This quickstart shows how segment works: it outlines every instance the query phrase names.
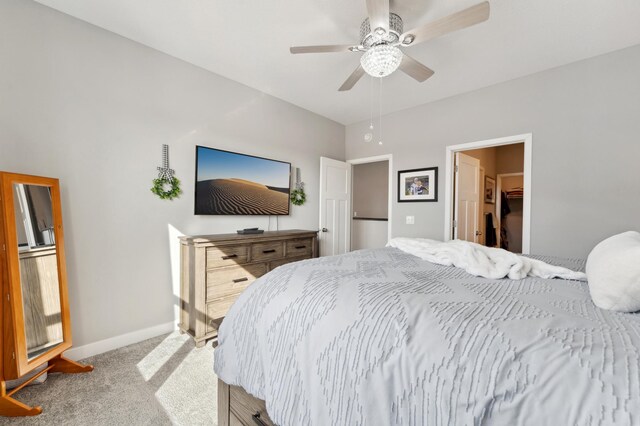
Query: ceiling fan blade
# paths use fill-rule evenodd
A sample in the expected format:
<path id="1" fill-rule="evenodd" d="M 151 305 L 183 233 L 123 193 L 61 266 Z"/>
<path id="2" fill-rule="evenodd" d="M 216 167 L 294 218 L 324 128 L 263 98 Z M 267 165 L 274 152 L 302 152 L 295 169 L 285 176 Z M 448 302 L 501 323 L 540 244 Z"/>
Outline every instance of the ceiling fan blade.
<path id="1" fill-rule="evenodd" d="M 293 54 L 310 53 L 323 53 L 340 52 L 344 52 L 357 51 L 358 46 L 348 45 L 320 45 L 316 46 L 299 46 L 291 47 L 289 51 Z"/>
<path id="2" fill-rule="evenodd" d="M 339 89 L 339 91 L 347 91 L 351 89 L 359 80 L 365 73 L 365 72 L 361 65 L 359 65 L 356 69 L 347 79 Z"/>
<path id="3" fill-rule="evenodd" d="M 490 12 L 490 5 L 488 1 L 485 1 L 469 8 L 437 20 L 415 29 L 406 32 L 399 38 L 404 46 L 413 45 L 433 39 L 442 35 L 462 29 L 485 21 L 489 18 Z"/>
<path id="4" fill-rule="evenodd" d="M 429 78 L 434 74 L 434 71 L 409 56 L 405 54 L 404 55 L 399 67 L 401 71 L 402 71 L 419 82 L 423 82 Z"/>
<path id="5" fill-rule="evenodd" d="M 379 28 L 385 29 L 385 32 L 389 30 L 389 0 L 366 0 L 367 9 L 370 25 L 371 30 L 374 31 Z"/>

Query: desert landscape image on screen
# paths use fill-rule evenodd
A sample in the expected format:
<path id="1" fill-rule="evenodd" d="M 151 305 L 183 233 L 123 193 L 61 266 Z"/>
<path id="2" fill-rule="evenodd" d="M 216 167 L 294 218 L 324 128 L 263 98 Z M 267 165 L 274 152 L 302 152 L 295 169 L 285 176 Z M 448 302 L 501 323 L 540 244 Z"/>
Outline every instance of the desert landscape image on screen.
<path id="1" fill-rule="evenodd" d="M 208 148 L 197 146 L 195 214 L 204 215 L 285 215 L 289 214 L 290 163 L 288 163 Z"/>

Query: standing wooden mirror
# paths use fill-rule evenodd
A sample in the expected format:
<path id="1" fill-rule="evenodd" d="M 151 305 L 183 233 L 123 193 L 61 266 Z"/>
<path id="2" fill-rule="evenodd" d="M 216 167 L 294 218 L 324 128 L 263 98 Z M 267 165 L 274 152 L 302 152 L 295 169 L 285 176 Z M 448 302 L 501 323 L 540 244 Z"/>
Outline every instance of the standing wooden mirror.
<path id="1" fill-rule="evenodd" d="M 59 183 L 57 179 L 0 172 L 0 276 L 2 283 L 2 299 L 0 314 L 2 337 L 0 367 L 0 415 L 11 416 L 36 415 L 43 410 L 39 407 L 30 407 L 12 398 L 13 394 L 46 372 L 77 373 L 91 371 L 93 367 L 79 364 L 63 357 L 63 352 L 72 346 L 71 328 L 69 311 L 64 243 Z M 5 381 L 18 379 L 28 377 L 22 384 L 8 392 Z M 33 376 L 33 371 L 48 361 L 48 366 Z"/>

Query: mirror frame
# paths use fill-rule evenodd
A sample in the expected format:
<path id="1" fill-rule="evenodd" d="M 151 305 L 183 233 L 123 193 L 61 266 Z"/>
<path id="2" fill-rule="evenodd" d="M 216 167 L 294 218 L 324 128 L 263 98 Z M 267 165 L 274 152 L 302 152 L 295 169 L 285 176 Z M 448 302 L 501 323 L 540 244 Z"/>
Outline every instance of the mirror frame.
<path id="1" fill-rule="evenodd" d="M 61 354 L 72 346 L 72 339 L 68 297 L 67 279 L 62 212 L 58 179 L 2 172 L 1 177 L 0 196 L 4 201 L 4 208 L 1 213 L 0 226 L 4 226 L 5 252 L 8 267 L 7 274 L 8 279 L 7 286 L 2 289 L 9 292 L 3 296 L 3 307 L 8 298 L 9 312 L 2 312 L 3 332 L 3 347 L 12 345 L 16 356 L 14 361 L 9 347 L 5 347 L 3 351 L 3 367 L 5 379 L 21 377 L 44 363 Z M 29 360 L 27 348 L 20 271 L 20 260 L 18 246 L 13 189 L 14 184 L 21 184 L 45 186 L 50 188 L 52 201 L 54 232 L 56 246 L 60 300 L 63 341 L 49 350 Z"/>

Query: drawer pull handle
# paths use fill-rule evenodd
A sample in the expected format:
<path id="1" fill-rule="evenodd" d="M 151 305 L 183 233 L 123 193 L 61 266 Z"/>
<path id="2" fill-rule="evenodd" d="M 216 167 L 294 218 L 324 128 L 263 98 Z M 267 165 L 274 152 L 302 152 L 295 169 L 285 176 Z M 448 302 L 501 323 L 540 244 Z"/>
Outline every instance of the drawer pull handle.
<path id="1" fill-rule="evenodd" d="M 262 253 L 265 254 L 270 253 L 274 253 L 277 251 L 274 249 L 271 249 L 267 250 L 263 250 Z"/>
<path id="2" fill-rule="evenodd" d="M 234 279 L 233 282 L 234 283 L 238 283 L 246 281 L 248 281 L 248 278 L 247 277 L 243 277 L 243 278 Z"/>
<path id="3" fill-rule="evenodd" d="M 252 418 L 256 425 L 263 426 L 268 426 L 267 423 L 263 422 L 260 417 L 260 413 L 258 410 L 256 413 L 252 415 Z"/>
<path id="4" fill-rule="evenodd" d="M 222 260 L 227 260 L 238 257 L 238 255 L 236 254 L 232 254 L 230 255 L 222 256 Z"/>
<path id="5" fill-rule="evenodd" d="M 299 245 L 294 247 L 296 248 L 294 249 L 302 249 L 306 248 L 306 245 Z"/>

